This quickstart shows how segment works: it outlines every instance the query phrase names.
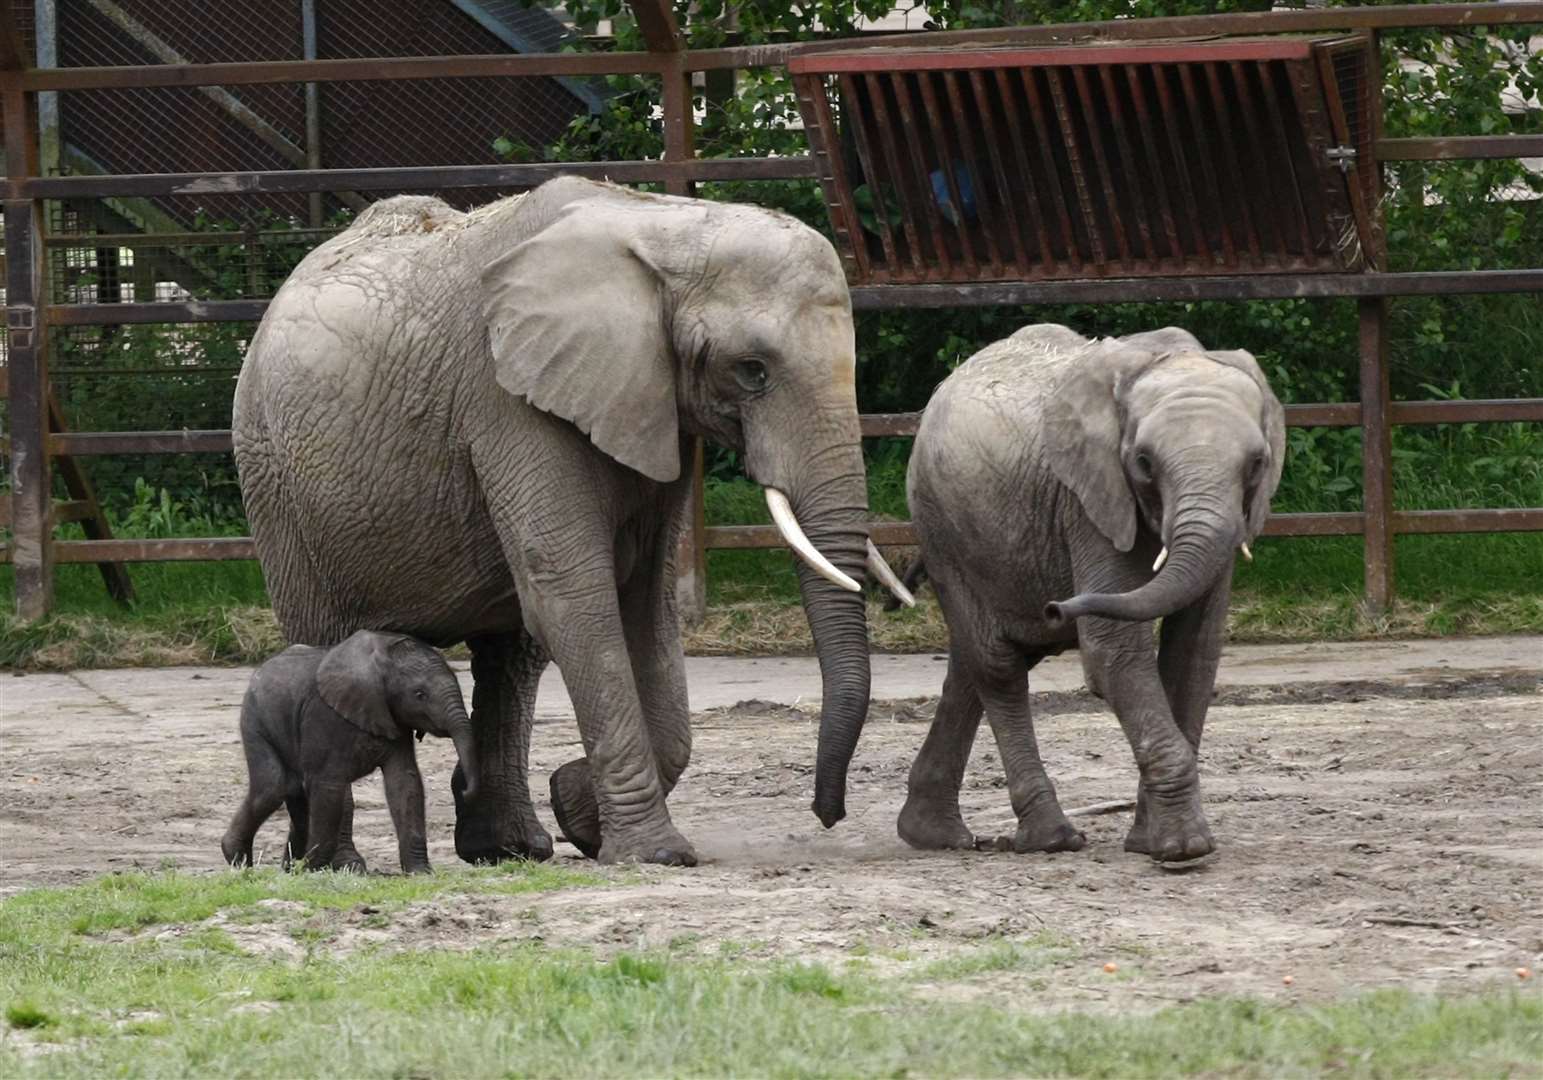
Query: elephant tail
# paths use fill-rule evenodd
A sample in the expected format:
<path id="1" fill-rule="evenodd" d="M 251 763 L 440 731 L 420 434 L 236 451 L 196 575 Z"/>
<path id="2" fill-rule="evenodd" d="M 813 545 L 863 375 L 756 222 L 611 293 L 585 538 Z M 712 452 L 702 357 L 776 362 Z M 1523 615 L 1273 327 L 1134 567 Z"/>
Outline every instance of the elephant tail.
<path id="1" fill-rule="evenodd" d="M 914 594 L 922 583 L 928 579 L 923 559 L 918 556 L 910 565 L 903 576 L 902 581 L 906 588 Z M 901 606 L 901 602 L 895 595 L 889 595 L 886 599 L 884 606 L 885 612 L 892 612 L 898 610 Z"/>

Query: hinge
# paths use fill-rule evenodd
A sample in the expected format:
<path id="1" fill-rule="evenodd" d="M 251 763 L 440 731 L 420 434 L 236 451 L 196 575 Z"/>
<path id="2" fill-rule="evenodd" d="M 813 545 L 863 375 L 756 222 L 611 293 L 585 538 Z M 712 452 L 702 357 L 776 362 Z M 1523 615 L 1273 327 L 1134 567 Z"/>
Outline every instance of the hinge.
<path id="1" fill-rule="evenodd" d="M 1338 164 L 1342 172 L 1348 173 L 1357 160 L 1357 150 L 1353 147 L 1341 145 L 1327 148 L 1326 155 L 1331 163 Z"/>

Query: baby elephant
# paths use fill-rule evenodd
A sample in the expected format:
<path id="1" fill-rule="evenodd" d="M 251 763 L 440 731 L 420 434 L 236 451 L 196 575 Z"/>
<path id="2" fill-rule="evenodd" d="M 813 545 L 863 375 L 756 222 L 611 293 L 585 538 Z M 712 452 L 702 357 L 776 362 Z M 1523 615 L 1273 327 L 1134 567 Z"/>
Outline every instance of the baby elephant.
<path id="1" fill-rule="evenodd" d="M 249 772 L 249 791 L 222 840 L 222 853 L 231 866 L 251 865 L 254 834 L 282 801 L 287 807 L 291 823 L 284 864 L 301 857 L 310 868 L 365 869 L 349 843 L 340 844 L 340 830 L 352 783 L 380 767 L 384 774 L 386 798 L 398 839 L 401 867 L 405 873 L 428 872 L 423 789 L 412 739 L 428 733 L 453 739 L 466 780 L 465 798 L 475 798 L 477 772 L 472 729 L 456 677 L 437 650 L 411 637 L 361 630 L 332 649 L 293 646 L 264 663 L 255 672 L 243 701 L 240 726 Z"/>
<path id="2" fill-rule="evenodd" d="M 923 414 L 909 467 L 908 493 L 926 573 L 936 588 L 951 636 L 948 672 L 933 725 L 910 773 L 908 798 L 897 825 L 902 839 L 919 848 L 967 848 L 976 842 L 959 813 L 961 779 L 983 711 L 998 743 L 1018 824 L 1012 844 L 1017 851 L 1077 850 L 1086 840 L 1065 817 L 1041 762 L 1029 709 L 1027 672 L 1043 657 L 1078 647 L 1089 686 L 1112 706 L 1132 747 L 1140 773 L 1134 821 L 1124 847 L 1167 863 L 1199 858 L 1215 847 L 1200 805 L 1197 755 L 1222 643 L 1234 559 L 1263 529 L 1281 472 L 1285 446 L 1283 410 L 1254 359 L 1246 352 L 1209 350 L 1182 329 L 1169 328 L 1115 340 L 1090 341 L 1061 326 L 1036 324 L 983 350 L 945 379 Z M 1153 622 L 1160 619 L 1160 643 L 1154 648 Z"/>

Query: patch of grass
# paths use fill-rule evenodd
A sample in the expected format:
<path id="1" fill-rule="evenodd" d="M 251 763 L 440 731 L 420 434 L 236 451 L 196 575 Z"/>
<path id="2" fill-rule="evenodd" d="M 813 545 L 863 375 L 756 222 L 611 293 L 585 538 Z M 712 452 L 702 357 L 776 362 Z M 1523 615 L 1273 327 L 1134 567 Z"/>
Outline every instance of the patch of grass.
<path id="1" fill-rule="evenodd" d="M 55 1021 L 50 1014 L 28 1001 L 15 1001 L 5 1007 L 4 1017 L 7 1024 L 14 1028 L 29 1030 L 42 1028 L 52 1025 Z"/>
<path id="2" fill-rule="evenodd" d="M 1065 940 L 1054 935 L 1044 934 L 1023 940 L 1001 940 L 922 965 L 914 974 L 915 980 L 929 982 L 945 982 L 958 981 L 979 975 L 1005 971 L 1035 971 L 1053 967 L 1076 956 L 1076 950 Z"/>

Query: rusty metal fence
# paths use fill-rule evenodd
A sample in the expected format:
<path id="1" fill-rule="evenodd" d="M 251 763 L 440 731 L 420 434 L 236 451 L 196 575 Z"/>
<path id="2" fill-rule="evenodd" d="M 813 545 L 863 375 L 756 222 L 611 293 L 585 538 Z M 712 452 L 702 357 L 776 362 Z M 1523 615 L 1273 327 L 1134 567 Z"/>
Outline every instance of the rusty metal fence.
<path id="1" fill-rule="evenodd" d="M 973 126 L 951 132 L 934 123 L 931 138 L 979 161 L 980 201 L 1010 212 L 991 142 L 1017 114 L 1036 116 L 1030 86 L 1041 92 L 1042 130 L 1075 149 L 1079 135 L 1056 128 L 1054 75 L 991 98 L 998 70 L 961 63 L 916 81 L 915 50 L 946 56 L 991 49 L 1015 53 L 1092 42 L 1110 46 L 1198 37 L 1349 33 L 1363 57 L 1376 58 L 1378 32 L 1398 28 L 1543 24 L 1543 3 L 1443 4 L 1317 9 L 902 35 L 863 42 L 863 64 L 852 67 L 852 41 L 686 50 L 667 2 L 632 3 L 649 52 L 366 57 L 54 68 L 32 67 L 16 23 L 0 27 L 0 93 L 7 153 L 4 192 L 10 456 L 9 542 L 0 557 L 14 565 L 17 612 L 28 619 L 49 611 L 55 564 L 252 558 L 249 538 L 56 541 L 55 525 L 81 518 L 87 498 L 59 504 L 52 499 L 54 464 L 69 482 L 77 456 L 229 451 L 229 431 L 62 432 L 52 420 L 48 338 L 76 327 L 250 322 L 262 317 L 264 288 L 252 288 L 239 299 L 146 298 L 103 304 L 87 291 L 60 298 L 50 286 L 49 205 L 56 199 L 257 200 L 331 193 L 526 189 L 562 173 L 602 176 L 621 183 L 654 182 L 677 194 L 708 180 L 819 180 L 846 254 L 858 309 L 1323 297 L 1354 297 L 1359 304 L 1360 402 L 1290 406 L 1286 417 L 1292 426 L 1360 426 L 1363 430 L 1363 508 L 1360 512 L 1275 515 L 1265 533 L 1278 536 L 1364 535 L 1366 604 L 1379 611 L 1393 599 L 1393 537 L 1405 533 L 1543 530 L 1543 508 L 1396 512 L 1392 507 L 1392 425 L 1543 420 L 1543 400 L 1393 402 L 1388 389 L 1388 304 L 1395 297 L 1543 291 L 1543 269 L 1376 273 L 1382 162 L 1543 156 L 1543 135 L 1383 139 L 1374 69 L 1357 85 L 1320 68 L 1319 92 L 1338 96 L 1347 119 L 1335 142 L 1358 149 L 1345 200 L 1363 204 L 1359 255 L 1252 267 L 1213 256 L 1231 246 L 1253 255 L 1242 219 L 1238 236 L 1180 239 L 1176 203 L 1188 196 L 1175 170 L 1166 214 L 1159 205 L 1119 238 L 1114 215 L 1134 208 L 1115 196 L 1079 224 L 1059 220 L 1061 206 L 1012 205 L 1022 216 L 995 248 L 933 218 L 938 205 L 916 197 L 916 163 L 881 161 L 860 132 L 903 92 L 916 94 L 922 114 L 966 90 L 987 100 Z M 660 78 L 666 149 L 661 160 L 560 164 L 430 164 L 383 168 L 275 168 L 255 171 L 52 176 L 41 171 L 36 121 L 41 94 L 133 93 L 176 88 L 406 87 L 436 78 L 491 85 L 543 76 L 585 81 L 606 73 L 648 75 Z M 785 65 L 793 67 L 808 124 L 809 156 L 759 159 L 701 159 L 693 151 L 690 73 Z M 842 168 L 827 80 L 849 83 L 846 118 L 876 177 L 888 169 L 900 219 L 886 241 L 854 235 L 852 191 Z M 1129 125 L 1140 125 L 1142 112 L 1201 89 L 1138 74 L 1123 90 L 1110 80 L 1131 78 L 1111 55 L 1069 82 L 1088 100 L 1115 95 Z M 696 513 L 680 561 L 687 599 L 704 597 L 706 549 L 781 546 L 774 527 L 704 527 L 699 447 Z M 864 416 L 865 436 L 912 436 L 919 414 Z M 1267 83 L 1227 68 L 1235 94 L 1240 76 L 1266 111 L 1272 99 Z M 874 525 L 880 545 L 911 542 L 908 523 Z M 951 167 L 944 168 L 943 193 L 962 212 L 965 199 Z M 1129 139 L 1108 154 L 1165 153 Z M 1320 251 L 1304 201 L 1305 243 Z M 1152 264 L 1138 267 L 1133 252 L 1143 244 Z M 1287 84 L 1276 81 L 1273 101 L 1282 108 Z M 1278 152 L 1301 163 L 1302 149 L 1286 145 Z"/>

